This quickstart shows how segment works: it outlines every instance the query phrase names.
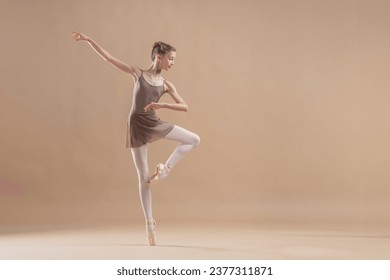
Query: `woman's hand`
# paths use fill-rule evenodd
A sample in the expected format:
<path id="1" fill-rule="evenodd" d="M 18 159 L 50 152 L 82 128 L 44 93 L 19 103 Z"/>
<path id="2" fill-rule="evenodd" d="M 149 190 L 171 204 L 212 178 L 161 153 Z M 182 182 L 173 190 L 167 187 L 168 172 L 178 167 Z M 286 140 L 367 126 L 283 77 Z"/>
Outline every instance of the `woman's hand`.
<path id="1" fill-rule="evenodd" d="M 77 32 L 72 32 L 71 35 L 71 39 L 75 41 L 78 41 L 82 40 L 87 41 L 88 39 L 89 38 L 85 35 L 81 33 Z"/>
<path id="2" fill-rule="evenodd" d="M 157 103 L 153 102 L 144 107 L 144 111 L 146 112 L 154 110 L 157 110 L 163 108 L 163 104 L 161 103 Z"/>

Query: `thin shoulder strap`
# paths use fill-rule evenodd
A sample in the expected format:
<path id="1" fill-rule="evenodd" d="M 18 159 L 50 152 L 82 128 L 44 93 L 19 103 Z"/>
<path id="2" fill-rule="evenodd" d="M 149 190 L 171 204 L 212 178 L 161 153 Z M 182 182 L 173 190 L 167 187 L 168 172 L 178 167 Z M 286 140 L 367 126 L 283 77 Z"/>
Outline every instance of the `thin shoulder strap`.
<path id="1" fill-rule="evenodd" d="M 139 79 L 142 75 L 143 77 L 143 72 L 144 72 L 141 68 L 137 67 L 137 68 L 141 73 L 139 77 L 138 77 Z"/>

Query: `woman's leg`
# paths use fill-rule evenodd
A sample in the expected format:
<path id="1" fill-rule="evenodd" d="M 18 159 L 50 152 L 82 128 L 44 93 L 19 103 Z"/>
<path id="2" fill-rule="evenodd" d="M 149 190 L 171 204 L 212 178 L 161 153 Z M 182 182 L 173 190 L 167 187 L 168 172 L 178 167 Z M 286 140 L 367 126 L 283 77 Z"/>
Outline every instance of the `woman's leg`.
<path id="1" fill-rule="evenodd" d="M 149 173 L 147 157 L 147 145 L 143 145 L 143 146 L 131 149 L 135 166 L 137 171 L 139 187 L 139 191 L 144 214 L 146 221 L 153 221 L 152 208 L 152 197 L 151 188 L 149 182 Z"/>
<path id="2" fill-rule="evenodd" d="M 154 246 L 156 245 L 155 236 L 155 222 L 153 218 L 152 211 L 152 196 L 151 189 L 149 181 L 149 173 L 147 159 L 147 145 L 143 145 L 143 146 L 136 148 L 131 149 L 133 157 L 137 172 L 139 183 L 139 191 L 144 214 L 146 221 L 146 233 L 149 245 Z"/>
<path id="3" fill-rule="evenodd" d="M 179 142 L 180 143 L 176 148 L 168 159 L 165 165 L 169 170 L 173 168 L 186 154 L 197 146 L 200 142 L 200 137 L 196 134 L 181 127 L 175 125 L 172 131 L 163 138 Z"/>

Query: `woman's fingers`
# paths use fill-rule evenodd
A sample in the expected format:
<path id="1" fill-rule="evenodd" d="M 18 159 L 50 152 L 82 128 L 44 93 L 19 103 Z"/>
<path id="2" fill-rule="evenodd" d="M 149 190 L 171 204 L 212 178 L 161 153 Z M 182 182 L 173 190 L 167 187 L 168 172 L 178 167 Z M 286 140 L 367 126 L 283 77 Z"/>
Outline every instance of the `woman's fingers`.
<path id="1" fill-rule="evenodd" d="M 151 103 L 149 104 L 144 107 L 144 111 L 146 112 L 147 111 L 154 110 L 158 108 L 157 103 Z"/>
<path id="2" fill-rule="evenodd" d="M 84 38 L 83 37 L 81 34 L 81 33 L 76 32 L 72 32 L 71 34 L 71 38 L 76 41 L 78 41 Z"/>
<path id="3" fill-rule="evenodd" d="M 70 37 L 72 37 L 70 38 L 76 41 L 79 37 L 79 35 L 77 33 L 73 32 L 72 32 Z"/>

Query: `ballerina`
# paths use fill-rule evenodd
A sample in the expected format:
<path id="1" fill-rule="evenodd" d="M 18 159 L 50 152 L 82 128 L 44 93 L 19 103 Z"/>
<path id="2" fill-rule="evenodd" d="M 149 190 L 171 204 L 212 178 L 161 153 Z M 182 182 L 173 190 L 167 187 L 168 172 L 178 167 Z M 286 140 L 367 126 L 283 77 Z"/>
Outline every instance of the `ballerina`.
<path id="1" fill-rule="evenodd" d="M 174 64 L 176 53 L 175 48 L 168 44 L 160 41 L 153 44 L 151 55 L 152 63 L 147 69 L 143 70 L 140 68 L 128 65 L 114 57 L 99 45 L 90 37 L 78 32 L 71 32 L 71 38 L 75 41 L 86 41 L 103 59 L 122 71 L 131 75 L 134 81 L 133 100 L 127 123 L 126 144 L 126 148 L 130 148 L 132 153 L 133 159 L 137 172 L 140 197 L 144 215 L 146 222 L 146 235 L 150 246 L 156 246 L 156 223 L 153 217 L 152 210 L 152 198 L 151 185 L 160 181 L 167 177 L 172 169 L 183 157 L 200 143 L 200 137 L 196 134 L 179 126 L 163 121 L 156 115 L 156 110 L 165 109 L 187 112 L 189 107 L 178 93 L 174 85 L 162 77 L 162 70 L 169 71 Z M 168 159 L 165 164 L 161 163 L 157 164 L 154 174 L 150 176 L 148 167 L 147 154 L 147 144 L 160 139 L 166 139 L 175 141 L 179 143 Z M 176 103 L 163 103 L 159 102 L 161 96 L 166 93 L 167 92 Z"/>

